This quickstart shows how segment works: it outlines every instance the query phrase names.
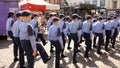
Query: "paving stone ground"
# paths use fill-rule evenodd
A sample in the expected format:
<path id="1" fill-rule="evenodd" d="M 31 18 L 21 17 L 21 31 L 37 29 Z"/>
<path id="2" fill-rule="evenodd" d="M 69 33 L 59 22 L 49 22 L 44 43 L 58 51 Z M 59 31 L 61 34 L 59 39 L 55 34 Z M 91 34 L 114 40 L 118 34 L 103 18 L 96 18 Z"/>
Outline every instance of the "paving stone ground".
<path id="1" fill-rule="evenodd" d="M 96 52 L 96 49 L 93 49 L 90 54 L 90 57 L 87 59 L 86 59 L 83 57 L 85 49 L 84 41 L 82 44 L 82 47 L 80 48 L 81 52 L 79 54 L 78 52 L 77 59 L 79 62 L 77 64 L 73 64 L 72 62 L 73 46 L 73 40 L 71 44 L 72 50 L 70 50 L 70 51 L 65 48 L 65 55 L 69 56 L 68 57 L 60 60 L 60 63 L 63 68 L 120 68 L 120 40 L 117 40 L 116 45 L 115 44 L 116 49 L 112 49 L 111 47 L 111 43 L 110 46 L 110 52 L 106 52 L 104 49 L 104 46 L 102 46 L 102 50 L 103 54 L 102 55 L 98 55 Z M 0 40 L 0 68 L 19 68 L 19 62 L 13 62 L 13 45 L 11 41 L 12 40 Z M 52 56 L 51 60 L 47 63 L 45 65 L 42 61 L 40 56 L 37 56 L 36 58 L 34 67 L 37 68 L 54 68 L 55 64 L 54 61 L 55 63 L 55 55 L 54 53 L 52 54 L 49 53 L 50 47 L 50 43 L 49 43 L 45 46 L 44 46 L 48 54 Z M 66 45 L 67 47 L 67 42 Z M 26 62 L 26 59 L 25 60 Z"/>

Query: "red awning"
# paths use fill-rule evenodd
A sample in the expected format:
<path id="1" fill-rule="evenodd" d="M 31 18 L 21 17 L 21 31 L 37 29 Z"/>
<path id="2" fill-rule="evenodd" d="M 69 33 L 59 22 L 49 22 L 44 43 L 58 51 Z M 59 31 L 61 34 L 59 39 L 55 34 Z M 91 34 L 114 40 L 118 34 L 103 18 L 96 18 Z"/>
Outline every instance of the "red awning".
<path id="1" fill-rule="evenodd" d="M 46 6 L 44 5 L 36 5 L 28 3 L 20 6 L 20 10 L 25 10 L 38 11 L 45 11 L 46 10 Z"/>

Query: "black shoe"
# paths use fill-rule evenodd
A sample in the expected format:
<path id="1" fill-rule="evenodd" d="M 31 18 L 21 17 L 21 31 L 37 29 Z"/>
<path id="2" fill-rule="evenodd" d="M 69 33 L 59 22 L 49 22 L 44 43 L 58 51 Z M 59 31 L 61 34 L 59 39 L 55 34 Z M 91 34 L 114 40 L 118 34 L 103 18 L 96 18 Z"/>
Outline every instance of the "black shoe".
<path id="1" fill-rule="evenodd" d="M 83 57 L 87 58 L 90 56 L 86 55 Z"/>
<path id="2" fill-rule="evenodd" d="M 62 55 L 61 54 L 61 58 L 64 58 L 68 56 Z"/>
<path id="3" fill-rule="evenodd" d="M 112 46 L 113 49 L 116 49 L 114 48 L 116 47 Z"/>
<path id="4" fill-rule="evenodd" d="M 56 52 L 54 50 L 50 50 L 50 53 Z"/>
<path id="5" fill-rule="evenodd" d="M 79 49 L 77 52 L 81 52 Z"/>
<path id="6" fill-rule="evenodd" d="M 20 68 L 27 68 L 24 66 L 20 66 Z"/>
<path id="7" fill-rule="evenodd" d="M 47 63 L 51 58 L 52 57 L 48 57 L 46 62 L 43 63 Z"/>
<path id="8" fill-rule="evenodd" d="M 45 46 L 48 42 L 46 42 L 42 44 Z"/>
<path id="9" fill-rule="evenodd" d="M 76 61 L 73 61 L 73 64 L 75 64 L 79 61 L 74 60 Z"/>
<path id="10" fill-rule="evenodd" d="M 67 49 L 69 50 L 73 48 L 69 47 Z"/>
<path id="11" fill-rule="evenodd" d="M 81 40 L 80 43 L 84 42 L 86 40 Z"/>
<path id="12" fill-rule="evenodd" d="M 81 47 L 83 45 L 78 45 L 78 47 Z"/>
<path id="13" fill-rule="evenodd" d="M 97 46 L 93 46 L 93 48 L 97 48 Z"/>
<path id="14" fill-rule="evenodd" d="M 97 54 L 102 54 L 102 52 L 97 52 Z"/>
<path id="15" fill-rule="evenodd" d="M 108 52 L 109 50 L 110 49 L 106 49 L 104 50 Z"/>
<path id="16" fill-rule="evenodd" d="M 19 59 L 18 58 L 14 58 L 14 62 L 19 61 Z"/>

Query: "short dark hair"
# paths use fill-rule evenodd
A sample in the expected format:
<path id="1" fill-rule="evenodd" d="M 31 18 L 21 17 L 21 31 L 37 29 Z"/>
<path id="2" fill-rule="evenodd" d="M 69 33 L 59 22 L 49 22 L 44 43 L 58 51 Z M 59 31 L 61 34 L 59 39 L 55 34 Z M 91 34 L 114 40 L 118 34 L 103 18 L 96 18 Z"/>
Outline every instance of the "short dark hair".
<path id="1" fill-rule="evenodd" d="M 28 11 L 23 11 L 22 14 L 22 16 L 30 16 L 32 14 Z"/>
<path id="2" fill-rule="evenodd" d="M 109 18 L 108 16 L 107 20 L 111 20 L 110 16 Z"/>
<path id="3" fill-rule="evenodd" d="M 103 18 L 101 16 L 97 19 L 99 20 L 102 20 Z"/>
<path id="4" fill-rule="evenodd" d="M 59 17 L 61 19 L 65 17 L 65 15 L 64 14 L 60 14 Z"/>
<path id="5" fill-rule="evenodd" d="M 23 15 L 21 14 L 23 13 L 18 12 L 17 14 L 16 12 L 16 16 L 17 18 Z"/>
<path id="6" fill-rule="evenodd" d="M 66 16 L 65 19 L 65 21 L 67 21 L 71 20 L 70 16 Z"/>
<path id="7" fill-rule="evenodd" d="M 9 12 L 8 14 L 8 18 L 13 16 L 14 14 L 14 12 Z"/>
<path id="8" fill-rule="evenodd" d="M 59 19 L 58 18 L 54 18 L 53 21 L 53 23 L 57 21 L 59 21 Z"/>
<path id="9" fill-rule="evenodd" d="M 79 18 L 78 14 L 73 14 L 72 16 L 72 20 L 73 19 Z"/>
<path id="10" fill-rule="evenodd" d="M 34 17 L 40 16 L 37 14 L 33 14 L 33 18 Z"/>
<path id="11" fill-rule="evenodd" d="M 92 19 L 92 18 L 89 14 L 86 18 L 86 20 Z"/>

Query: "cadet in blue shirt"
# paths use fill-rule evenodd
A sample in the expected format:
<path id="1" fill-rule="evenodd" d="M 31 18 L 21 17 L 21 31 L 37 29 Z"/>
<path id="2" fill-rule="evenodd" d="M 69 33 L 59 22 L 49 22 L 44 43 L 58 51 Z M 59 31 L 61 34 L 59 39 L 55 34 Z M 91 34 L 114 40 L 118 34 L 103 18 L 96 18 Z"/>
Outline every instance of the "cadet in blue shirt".
<path id="1" fill-rule="evenodd" d="M 50 26 L 49 31 L 48 38 L 52 43 L 55 47 L 56 49 L 56 55 L 55 64 L 55 68 L 60 68 L 60 55 L 61 49 L 63 49 L 64 48 L 62 38 L 62 34 L 59 27 L 58 23 L 59 19 L 55 18 L 53 20 L 53 24 L 54 25 Z"/>
<path id="2" fill-rule="evenodd" d="M 77 34 L 79 26 L 78 15 L 77 14 L 73 14 L 72 17 L 72 21 L 70 25 L 70 29 L 71 37 L 74 42 L 74 50 L 73 59 L 73 63 L 77 63 L 76 57 L 78 56 L 76 55 L 78 51 L 78 47 L 79 43 L 78 34 Z"/>
<path id="3" fill-rule="evenodd" d="M 32 25 L 30 23 L 31 17 L 31 13 L 28 11 L 23 11 L 22 13 L 23 21 L 20 25 L 19 28 L 20 26 L 20 40 L 23 50 L 26 52 L 28 65 L 27 64 L 27 68 L 34 68 L 34 56 L 36 56 L 36 43 L 33 29 Z"/>
<path id="4" fill-rule="evenodd" d="M 56 17 L 56 13 L 50 13 L 49 16 L 49 20 L 47 22 L 47 29 L 49 32 L 49 27 L 53 25 L 53 19 Z M 50 51 L 51 53 L 56 52 L 52 49 L 54 48 L 50 40 Z"/>
<path id="5" fill-rule="evenodd" d="M 15 43 L 15 41 L 13 35 L 12 28 L 14 23 L 14 19 L 13 19 L 15 15 L 14 12 L 9 12 L 8 14 L 8 18 L 6 24 L 6 29 L 7 35 L 11 38 L 14 45 L 13 47 L 14 53 L 14 60 L 15 62 L 18 61 L 18 57 L 17 59 L 18 53 L 18 47 Z"/>
<path id="6" fill-rule="evenodd" d="M 111 18 L 109 18 L 108 17 L 107 22 L 104 23 L 105 27 L 106 40 L 105 50 L 108 51 L 109 51 L 108 47 L 110 38 L 112 38 L 114 30 L 114 26 L 112 21 L 111 23 Z"/>
<path id="7" fill-rule="evenodd" d="M 105 36 L 104 26 L 104 22 L 102 22 L 102 17 L 99 17 L 98 20 L 94 26 L 93 31 L 94 29 L 93 33 L 94 31 L 94 36 L 95 38 L 99 37 L 97 49 L 97 53 L 100 54 L 101 54 L 103 53 L 99 50 L 101 50 L 101 46 L 103 42 L 104 41 L 102 41 L 104 36 Z M 94 44 L 93 48 L 95 45 L 96 44 Z M 93 42 L 95 43 L 96 41 Z"/>
<path id="8" fill-rule="evenodd" d="M 20 32 L 19 27 L 20 23 L 21 25 L 22 19 L 22 12 L 19 12 L 16 14 L 17 20 L 13 25 L 12 30 L 14 38 L 16 44 L 19 48 L 19 58 L 20 64 L 20 68 L 25 68 L 24 65 L 25 61 L 24 63 L 24 52 L 21 46 L 19 35 Z"/>
<path id="9" fill-rule="evenodd" d="M 66 39 L 67 35 L 66 34 L 65 28 L 66 30 L 66 25 L 64 19 L 65 16 L 62 14 L 59 15 L 60 21 L 59 19 L 59 24 L 58 24 L 61 32 L 62 34 L 62 38 L 64 47 L 65 47 Z M 62 50 L 61 51 L 61 58 L 65 58 L 66 56 L 62 53 L 64 53 L 64 49 Z"/>
<path id="10" fill-rule="evenodd" d="M 89 57 L 88 54 L 91 48 L 92 40 L 92 17 L 91 16 L 87 16 L 86 20 L 87 21 L 83 22 L 82 32 L 83 30 L 83 35 L 85 39 L 86 48 L 85 55 L 84 54 L 85 58 Z"/>
<path id="11" fill-rule="evenodd" d="M 116 40 L 116 36 L 117 38 L 118 32 L 119 22 L 117 21 L 117 17 L 114 17 L 113 23 L 114 27 L 114 32 L 112 38 L 112 48 L 115 48 L 115 45 L 114 47 Z"/>
<path id="12" fill-rule="evenodd" d="M 44 40 L 46 39 L 44 38 L 42 33 L 41 33 L 39 28 L 38 25 L 38 21 L 37 20 L 39 16 L 38 14 L 33 14 L 33 18 L 30 22 L 30 24 L 32 24 L 35 34 L 37 42 L 39 37 L 40 38 L 44 46 L 45 45 L 48 43 Z"/>
<path id="13" fill-rule="evenodd" d="M 93 35 L 94 33 L 94 27 L 96 24 L 98 20 L 96 19 L 94 19 L 92 24 L 93 30 Z M 97 39 L 94 35 L 93 42 L 93 48 L 94 48 L 98 47 L 96 45 L 96 39 Z"/>
<path id="14" fill-rule="evenodd" d="M 66 17 L 65 18 L 66 23 L 65 21 L 66 25 L 66 33 L 68 37 L 68 45 L 67 49 L 70 50 L 71 49 L 70 45 L 71 41 L 70 28 L 70 23 L 71 25 L 70 21 L 71 23 L 71 18 L 68 16 Z"/>

